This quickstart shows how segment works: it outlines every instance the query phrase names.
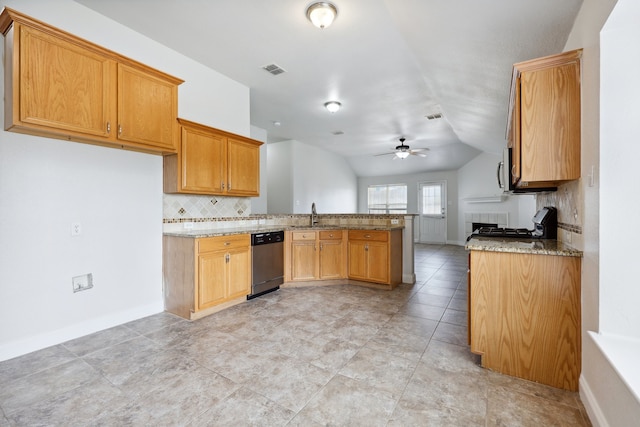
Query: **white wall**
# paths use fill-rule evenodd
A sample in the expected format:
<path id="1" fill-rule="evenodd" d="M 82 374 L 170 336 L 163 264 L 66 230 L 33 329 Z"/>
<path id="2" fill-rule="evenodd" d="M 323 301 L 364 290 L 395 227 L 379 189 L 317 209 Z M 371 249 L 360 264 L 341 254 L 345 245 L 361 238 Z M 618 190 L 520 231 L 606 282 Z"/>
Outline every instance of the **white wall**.
<path id="1" fill-rule="evenodd" d="M 260 148 L 260 196 L 251 199 L 251 214 L 267 214 L 268 198 L 267 175 L 268 163 L 267 159 L 268 155 L 267 150 L 267 131 L 261 128 L 251 126 L 251 138 L 263 142 L 263 144 Z"/>
<path id="2" fill-rule="evenodd" d="M 267 145 L 267 176 L 268 208 L 267 212 L 271 214 L 293 213 L 293 166 L 292 164 L 293 152 L 292 146 L 294 141 L 284 141 Z"/>
<path id="3" fill-rule="evenodd" d="M 502 194 L 502 190 L 497 185 L 496 171 L 498 163 L 503 160 L 501 156 L 487 153 L 482 153 L 458 170 L 458 182 L 460 205 L 458 223 L 458 235 L 466 238 L 466 233 L 464 229 L 464 221 L 465 213 L 508 213 L 508 227 L 515 227 L 533 229 L 532 217 L 536 214 L 535 196 L 531 195 L 519 194 L 509 195 L 503 202 L 479 203 L 472 203 L 468 199 L 478 198 L 490 196 L 498 196 Z"/>
<path id="4" fill-rule="evenodd" d="M 156 156 L 0 131 L 0 285 L 0 361 L 15 356 L 147 315 L 162 311 L 161 239 L 162 233 L 162 158 Z M 0 7 L 7 6 L 185 80 L 179 89 L 179 113 L 181 117 L 249 136 L 249 89 L 92 11 L 70 0 L 7 0 L 0 2 Z M 71 277 L 90 272 L 94 274 L 94 289 L 72 294 Z M 81 222 L 84 231 L 77 237 L 70 237 L 71 222 Z"/>
<path id="5" fill-rule="evenodd" d="M 458 229 L 458 180 L 457 171 L 441 171 L 427 173 L 389 176 L 375 177 L 362 177 L 358 179 L 358 213 L 368 213 L 367 201 L 368 195 L 368 187 L 371 185 L 394 184 L 406 184 L 408 193 L 407 208 L 407 213 L 414 214 L 418 214 L 418 198 L 419 184 L 425 182 L 445 181 L 447 185 L 448 214 L 447 217 L 447 242 L 456 243 L 460 240 Z"/>
<path id="6" fill-rule="evenodd" d="M 357 179 L 354 172 L 343 157 L 323 149 L 297 141 L 292 140 L 268 144 L 268 211 L 273 214 L 280 213 L 288 213 L 303 214 L 311 212 L 311 205 L 315 202 L 318 214 L 327 213 L 355 213 L 357 197 Z"/>

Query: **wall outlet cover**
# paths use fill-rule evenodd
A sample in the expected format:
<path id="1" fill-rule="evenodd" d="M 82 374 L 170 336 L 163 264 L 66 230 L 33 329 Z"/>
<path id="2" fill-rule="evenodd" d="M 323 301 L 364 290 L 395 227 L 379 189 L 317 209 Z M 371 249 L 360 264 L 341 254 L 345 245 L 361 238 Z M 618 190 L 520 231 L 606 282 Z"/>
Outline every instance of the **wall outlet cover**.
<path id="1" fill-rule="evenodd" d="M 87 274 L 72 277 L 72 287 L 74 293 L 93 288 L 93 283 L 92 272 Z"/>

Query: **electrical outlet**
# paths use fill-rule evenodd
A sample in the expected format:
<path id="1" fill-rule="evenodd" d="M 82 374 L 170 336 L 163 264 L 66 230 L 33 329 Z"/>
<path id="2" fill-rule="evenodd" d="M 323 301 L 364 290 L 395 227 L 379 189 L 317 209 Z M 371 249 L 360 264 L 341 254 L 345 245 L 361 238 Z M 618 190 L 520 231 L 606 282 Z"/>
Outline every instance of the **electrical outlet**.
<path id="1" fill-rule="evenodd" d="M 572 243 L 572 235 L 571 231 L 565 230 L 564 231 L 564 242 L 569 244 Z"/>
<path id="2" fill-rule="evenodd" d="M 184 230 L 190 230 L 194 228 L 194 223 L 192 222 L 187 222 L 183 223 Z"/>
<path id="3" fill-rule="evenodd" d="M 399 224 L 399 220 L 397 219 L 391 219 L 391 223 L 392 225 L 396 225 Z"/>
<path id="4" fill-rule="evenodd" d="M 77 223 L 77 222 L 71 224 L 71 236 L 79 236 L 82 232 L 82 227 L 81 223 Z"/>
<path id="5" fill-rule="evenodd" d="M 72 287 L 74 293 L 90 289 L 93 287 L 92 273 L 72 277 Z"/>

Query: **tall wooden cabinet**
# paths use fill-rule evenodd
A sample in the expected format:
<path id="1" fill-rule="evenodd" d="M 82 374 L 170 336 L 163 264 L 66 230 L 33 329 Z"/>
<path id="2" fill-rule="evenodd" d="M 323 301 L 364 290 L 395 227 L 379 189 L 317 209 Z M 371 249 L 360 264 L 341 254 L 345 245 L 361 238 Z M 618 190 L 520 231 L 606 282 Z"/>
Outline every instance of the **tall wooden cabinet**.
<path id="1" fill-rule="evenodd" d="M 507 138 L 512 149 L 512 171 L 513 181 L 518 189 L 554 187 L 563 182 L 579 179 L 581 172 L 580 154 L 581 138 L 580 64 L 582 49 L 514 64 L 513 70 Z"/>
<path id="2" fill-rule="evenodd" d="M 581 326 L 580 293 L 581 257 L 483 251 L 472 250 L 470 254 L 469 293 L 470 351 L 482 355 L 482 366 L 498 372 L 573 391 L 577 391 L 581 367 Z"/>
<path id="3" fill-rule="evenodd" d="M 185 318 L 193 320 L 210 313 L 218 307 L 226 307 L 226 304 L 241 302 L 251 291 L 251 265 L 250 234 L 240 234 L 218 237 L 195 238 L 171 236 L 163 236 L 163 273 L 165 310 Z"/>
<path id="4" fill-rule="evenodd" d="M 6 7 L 0 16 L 0 30 L 5 36 L 5 130 L 155 153 L 175 153 L 178 138 L 177 113 L 177 87 L 182 81 L 17 12 Z"/>
<path id="5" fill-rule="evenodd" d="M 164 193 L 172 193 L 203 194 L 237 196 L 258 196 L 259 192 L 260 142 L 183 119 L 177 119 L 180 126 L 180 144 L 177 154 L 164 156 Z"/>

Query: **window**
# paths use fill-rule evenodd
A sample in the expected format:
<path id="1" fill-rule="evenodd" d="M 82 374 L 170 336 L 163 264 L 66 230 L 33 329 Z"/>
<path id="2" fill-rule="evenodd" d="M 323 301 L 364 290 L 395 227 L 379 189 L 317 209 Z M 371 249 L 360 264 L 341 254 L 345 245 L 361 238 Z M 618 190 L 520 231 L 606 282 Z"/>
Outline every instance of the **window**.
<path id="1" fill-rule="evenodd" d="M 422 204 L 422 209 L 421 213 L 424 215 L 440 215 L 444 212 L 443 207 L 443 184 L 439 183 L 425 183 L 420 186 L 422 192 L 421 196 Z"/>
<path id="2" fill-rule="evenodd" d="M 368 187 L 368 210 L 370 214 L 407 214 L 407 186 L 404 184 L 389 184 L 387 185 L 373 185 Z"/>

